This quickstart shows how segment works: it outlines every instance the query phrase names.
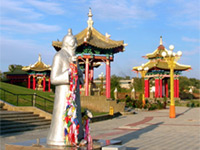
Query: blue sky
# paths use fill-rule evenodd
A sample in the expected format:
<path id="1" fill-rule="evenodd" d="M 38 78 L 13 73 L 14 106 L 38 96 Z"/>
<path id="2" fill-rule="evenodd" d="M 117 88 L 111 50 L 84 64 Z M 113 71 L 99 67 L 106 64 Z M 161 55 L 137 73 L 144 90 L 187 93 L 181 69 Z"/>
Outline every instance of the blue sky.
<path id="1" fill-rule="evenodd" d="M 125 52 L 116 54 L 114 60 L 111 64 L 111 74 L 115 74 L 121 76 L 137 76 L 132 70 L 132 67 L 140 65 L 148 61 L 141 56 L 153 52 L 159 45 L 159 39 L 162 34 L 163 38 L 163 44 L 167 49 L 171 43 L 175 46 L 174 52 L 181 50 L 183 53 L 179 63 L 193 66 L 191 70 L 181 74 L 191 78 L 200 78 L 200 4 L 199 0 L 117 0 L 67 0 L 22 0 L 18 1 L 14 0 L 0 0 L 0 71 L 7 71 L 10 64 L 19 64 L 25 66 L 35 63 L 37 61 L 39 52 L 42 56 L 43 62 L 51 65 L 53 57 L 56 52 L 52 46 L 52 41 L 61 40 L 67 32 L 68 28 L 72 28 L 74 34 L 78 33 L 87 27 L 88 11 L 90 6 L 92 8 L 94 27 L 103 34 L 107 33 L 111 35 L 111 39 L 116 40 L 124 40 L 128 45 Z M 105 65 L 95 70 L 96 77 L 103 71 L 105 75 Z"/>

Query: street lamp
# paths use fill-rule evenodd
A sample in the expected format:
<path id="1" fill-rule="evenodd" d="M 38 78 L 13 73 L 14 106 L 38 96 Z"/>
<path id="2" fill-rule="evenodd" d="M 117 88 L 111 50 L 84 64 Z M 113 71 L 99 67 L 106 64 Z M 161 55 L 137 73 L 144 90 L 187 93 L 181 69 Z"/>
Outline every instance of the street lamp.
<path id="1" fill-rule="evenodd" d="M 142 98 L 143 108 L 145 106 L 145 102 L 144 89 L 144 78 L 146 73 L 148 72 L 149 68 L 147 67 L 144 68 L 144 64 L 142 64 L 142 67 L 139 67 L 138 70 L 140 72 L 142 79 Z"/>
<path id="2" fill-rule="evenodd" d="M 174 47 L 175 46 L 171 45 L 169 47 L 170 50 L 165 52 L 162 52 L 162 55 L 164 59 L 168 64 L 168 66 L 170 69 L 170 92 L 171 90 L 170 95 L 170 110 L 169 117 L 171 118 L 175 118 L 176 116 L 175 109 L 174 94 L 174 74 L 175 62 L 179 60 L 182 54 L 182 52 L 180 51 L 176 52 L 178 53 L 173 52 Z"/>
<path id="3" fill-rule="evenodd" d="M 101 79 L 100 92 L 101 94 L 99 95 L 103 95 L 103 83 L 104 75 L 102 71 L 100 75 L 99 76 L 100 81 Z"/>

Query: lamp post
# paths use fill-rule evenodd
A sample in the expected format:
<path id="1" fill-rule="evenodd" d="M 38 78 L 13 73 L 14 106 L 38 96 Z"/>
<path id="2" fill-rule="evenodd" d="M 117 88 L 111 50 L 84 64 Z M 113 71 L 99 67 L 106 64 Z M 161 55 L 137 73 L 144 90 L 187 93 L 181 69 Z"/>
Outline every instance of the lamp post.
<path id="1" fill-rule="evenodd" d="M 144 78 L 146 73 L 148 72 L 149 68 L 147 67 L 144 68 L 144 64 L 142 64 L 142 67 L 139 67 L 138 70 L 140 72 L 142 79 L 142 98 L 143 108 L 145 106 L 145 102 L 144 89 Z"/>
<path id="2" fill-rule="evenodd" d="M 100 75 L 99 76 L 100 81 L 101 79 L 100 91 L 100 95 L 103 95 L 103 83 L 104 75 L 102 71 Z"/>
<path id="3" fill-rule="evenodd" d="M 174 93 L 174 74 L 175 62 L 179 60 L 181 55 L 183 54 L 181 53 L 183 52 L 179 51 L 176 53 L 173 52 L 174 47 L 175 46 L 171 45 L 169 47 L 170 50 L 166 52 L 162 52 L 162 55 L 164 59 L 168 64 L 168 66 L 170 69 L 170 92 L 171 90 L 170 95 L 170 109 L 169 116 L 170 118 L 174 118 L 176 117 L 175 108 Z"/>

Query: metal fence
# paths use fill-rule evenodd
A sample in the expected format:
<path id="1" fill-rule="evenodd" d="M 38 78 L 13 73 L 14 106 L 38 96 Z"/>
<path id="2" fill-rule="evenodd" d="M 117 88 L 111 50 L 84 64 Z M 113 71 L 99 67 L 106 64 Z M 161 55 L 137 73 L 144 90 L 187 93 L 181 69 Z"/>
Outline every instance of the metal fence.
<path id="1" fill-rule="evenodd" d="M 4 89 L 0 88 L 0 99 L 1 99 L 7 102 L 16 106 L 33 106 L 41 109 L 47 112 L 52 113 L 53 107 L 53 103 L 54 103 L 53 101 L 41 96 L 36 94 L 37 93 L 31 94 L 19 94 L 13 93 Z"/>

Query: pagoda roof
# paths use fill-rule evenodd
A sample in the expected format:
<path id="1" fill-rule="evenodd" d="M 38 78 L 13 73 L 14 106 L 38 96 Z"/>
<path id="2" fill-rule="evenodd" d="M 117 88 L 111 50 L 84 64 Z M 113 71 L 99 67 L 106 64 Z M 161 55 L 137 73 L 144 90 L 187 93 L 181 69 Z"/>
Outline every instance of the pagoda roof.
<path id="1" fill-rule="evenodd" d="M 145 64 L 141 66 L 133 67 L 134 72 L 135 71 L 139 71 L 138 68 L 140 67 L 144 68 L 148 67 L 149 70 L 170 70 L 168 66 L 168 64 L 165 60 L 161 59 L 160 60 L 156 60 L 155 62 L 155 60 L 151 60 L 149 61 Z M 175 66 L 174 70 L 177 71 L 183 71 L 191 69 L 191 66 L 187 65 L 183 65 L 176 62 L 175 61 Z"/>
<path id="2" fill-rule="evenodd" d="M 169 66 L 168 68 L 168 63 L 164 59 L 162 55 L 163 51 L 164 52 L 168 53 L 168 50 L 163 46 L 162 37 L 161 35 L 160 40 L 160 44 L 156 50 L 152 53 L 150 53 L 143 57 L 150 59 L 149 60 L 146 64 L 144 64 L 141 66 L 133 67 L 133 71 L 139 71 L 138 68 L 144 68 L 148 67 L 149 70 L 170 70 Z M 191 69 L 191 66 L 187 65 L 180 64 L 176 62 L 175 61 L 175 66 L 174 70 L 177 71 L 183 71 Z"/>
<path id="3" fill-rule="evenodd" d="M 112 49 L 120 47 L 122 47 L 118 50 L 120 51 L 124 51 L 123 50 L 124 41 L 116 41 L 112 40 L 109 38 L 105 36 L 99 32 L 94 28 L 92 28 L 91 31 L 89 31 L 90 29 L 86 28 L 85 29 L 76 35 L 75 36 L 77 40 L 78 46 L 80 46 L 87 43 L 88 44 L 95 47 L 102 49 Z M 53 41 L 52 45 L 54 46 L 56 50 L 58 49 L 60 50 L 62 46 L 62 42 L 58 41 Z M 86 41 L 84 40 L 86 37 L 88 32 L 90 32 L 91 33 L 90 38 Z"/>
<path id="4" fill-rule="evenodd" d="M 156 50 L 152 53 L 146 54 L 146 56 L 142 56 L 149 59 L 161 58 L 162 56 L 162 52 L 167 52 L 167 49 L 163 46 L 162 37 L 161 35 L 160 40 L 160 44 Z"/>
<path id="5" fill-rule="evenodd" d="M 38 61 L 34 64 L 33 65 L 25 66 L 21 69 L 24 71 L 39 71 L 37 72 L 44 71 L 50 71 L 51 70 L 51 66 L 50 65 L 46 65 L 46 64 L 42 62 L 41 56 L 39 53 L 39 56 Z"/>
<path id="6" fill-rule="evenodd" d="M 113 53 L 122 52 L 124 51 L 124 48 L 126 45 L 123 40 L 121 41 L 117 41 L 110 39 L 110 35 L 106 33 L 105 35 L 102 34 L 93 27 L 93 21 L 92 19 L 91 8 L 88 15 L 89 19 L 88 20 L 88 27 L 86 28 L 76 35 L 75 36 L 77 40 L 78 46 L 79 47 L 85 44 L 88 44 L 92 46 L 97 48 L 106 50 L 107 49 L 114 49 Z M 58 51 L 60 50 L 62 46 L 62 42 L 60 41 L 53 41 L 52 44 L 54 48 Z"/>

